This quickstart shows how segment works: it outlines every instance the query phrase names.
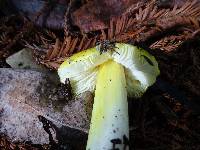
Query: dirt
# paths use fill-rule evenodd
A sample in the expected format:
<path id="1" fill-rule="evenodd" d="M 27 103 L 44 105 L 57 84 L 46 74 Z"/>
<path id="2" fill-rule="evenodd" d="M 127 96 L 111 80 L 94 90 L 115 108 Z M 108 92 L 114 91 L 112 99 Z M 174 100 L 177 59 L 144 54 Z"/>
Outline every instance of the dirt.
<path id="1" fill-rule="evenodd" d="M 141 150 L 200 150 L 200 95 L 200 37 L 198 36 L 193 39 L 185 41 L 182 45 L 169 52 L 167 52 L 161 49 L 155 49 L 153 50 L 149 49 L 150 41 L 156 41 L 158 37 L 153 37 L 149 40 L 138 44 L 143 47 L 155 56 L 158 62 L 161 73 L 159 80 L 154 86 L 150 87 L 144 96 L 138 100 L 129 100 L 130 132 L 130 149 Z M 0 149 L 26 149 L 67 149 L 66 145 L 58 144 L 36 145 L 29 143 L 14 143 L 10 142 L 6 135 L 0 135 Z M 75 149 L 80 150 L 85 149 L 87 137 L 85 135 L 83 139 L 69 139 L 70 135 L 66 140 L 70 143 L 76 143 L 76 140 L 84 141 Z M 46 95 L 42 103 L 46 105 L 45 99 L 50 96 L 54 97 L 57 90 L 49 87 L 50 91 L 43 91 Z M 163 3 L 158 5 L 161 7 L 173 7 L 175 3 L 180 7 L 183 1 L 177 0 L 172 3 Z M 91 26 L 98 28 L 98 27 L 102 29 L 106 26 L 105 22 L 97 19 L 97 21 L 93 18 L 98 26 Z M 62 112 L 62 104 L 68 101 L 55 101 L 56 105 L 55 109 Z M 0 58 L 0 67 L 4 67 L 8 66 L 2 58 Z M 85 8 L 92 4 L 88 4 L 74 14 L 77 15 L 81 15 L 80 12 L 84 10 L 85 12 Z M 167 31 L 162 36 L 170 34 L 174 31 Z M 89 102 L 83 105 L 91 106 L 93 102 Z M 87 113 L 91 115 L 91 109 L 87 108 Z M 84 26 L 85 32 L 88 27 L 89 26 Z M 57 95 L 63 96 L 63 92 Z M 77 24 L 85 25 L 82 23 L 78 22 Z M 86 14 L 84 18 L 87 18 Z M 77 130 L 77 134 L 80 134 Z M 95 17 L 91 15 L 90 17 Z M 18 43 L 18 45 L 23 46 Z"/>

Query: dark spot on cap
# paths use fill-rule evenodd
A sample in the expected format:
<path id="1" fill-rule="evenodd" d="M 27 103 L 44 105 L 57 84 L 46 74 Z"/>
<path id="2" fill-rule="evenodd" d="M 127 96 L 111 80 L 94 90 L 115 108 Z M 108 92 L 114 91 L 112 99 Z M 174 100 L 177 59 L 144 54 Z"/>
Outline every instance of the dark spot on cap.
<path id="1" fill-rule="evenodd" d="M 116 133 L 116 130 L 113 130 L 113 133 Z"/>

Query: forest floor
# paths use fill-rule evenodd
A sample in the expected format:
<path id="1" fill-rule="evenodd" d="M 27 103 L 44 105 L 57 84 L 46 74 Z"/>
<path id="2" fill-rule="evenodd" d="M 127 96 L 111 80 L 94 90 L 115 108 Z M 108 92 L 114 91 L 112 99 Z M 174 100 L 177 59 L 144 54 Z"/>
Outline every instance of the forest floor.
<path id="1" fill-rule="evenodd" d="M 155 56 L 158 62 L 161 73 L 155 85 L 149 88 L 142 98 L 138 100 L 129 100 L 130 132 L 130 149 L 141 150 L 200 150 L 200 54 L 200 38 L 199 34 L 200 28 L 200 6 L 191 2 L 184 4 L 178 2 L 172 6 L 166 4 L 167 8 L 163 7 L 154 10 L 155 1 L 147 4 L 143 1 L 134 1 L 134 7 L 130 9 L 132 17 L 126 12 L 128 4 L 133 2 L 128 0 L 123 4 L 124 8 L 120 15 L 124 13 L 133 23 L 126 20 L 127 18 L 116 21 L 115 29 L 120 31 L 113 31 L 113 24 L 105 24 L 113 16 L 120 16 L 114 9 L 112 13 L 106 10 L 109 15 L 103 17 L 107 19 L 95 18 L 93 14 L 88 15 L 85 9 L 90 6 L 93 1 L 87 2 L 83 2 L 79 5 L 72 5 L 71 8 L 76 13 L 57 13 L 63 16 L 73 15 L 74 19 L 70 20 L 65 18 L 65 27 L 59 26 L 59 21 L 53 20 L 50 24 L 42 20 L 44 27 L 39 23 L 33 21 L 27 20 L 20 16 L 16 17 L 10 14 L 6 16 L 6 12 L 1 12 L 0 35 L 0 67 L 5 68 L 10 67 L 5 61 L 7 57 L 20 50 L 26 47 L 32 48 L 36 62 L 44 65 L 49 69 L 56 69 L 62 61 L 63 56 L 70 55 L 84 49 L 94 46 L 96 41 L 100 39 L 103 40 L 107 39 L 134 44 L 145 49 Z M 55 144 L 37 145 L 32 144 L 28 141 L 22 142 L 11 142 L 6 135 L 0 135 L 0 149 L 18 149 L 22 150 L 49 149 L 64 149 Z M 191 9 L 199 11 L 198 13 L 189 13 Z M 179 17 L 188 13 L 189 17 L 181 18 Z M 80 18 L 91 19 L 91 20 L 80 21 Z M 160 12 L 169 15 L 162 16 Z M 84 149 L 85 145 L 82 145 L 80 149 Z M 45 12 L 51 9 L 44 8 Z M 149 22 L 153 17 L 155 21 Z M 154 12 L 150 16 L 148 12 Z M 75 25 L 70 26 L 72 21 Z M 131 25 L 124 30 L 125 26 Z M 121 23 L 123 26 L 116 26 Z M 112 28 L 113 33 L 109 32 Z M 120 34 L 123 30 L 124 34 Z M 59 3 L 64 3 L 60 0 Z M 116 10 L 118 6 L 116 3 Z M 174 18 L 173 13 L 176 14 Z M 186 20 L 190 18 L 190 21 Z"/>

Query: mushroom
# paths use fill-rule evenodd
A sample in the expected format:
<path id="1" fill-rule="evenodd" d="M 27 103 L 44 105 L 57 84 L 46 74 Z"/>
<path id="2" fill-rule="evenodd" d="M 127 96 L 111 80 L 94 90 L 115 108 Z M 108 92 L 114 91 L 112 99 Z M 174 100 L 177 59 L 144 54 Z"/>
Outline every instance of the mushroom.
<path id="1" fill-rule="evenodd" d="M 100 45 L 80 52 L 73 55 L 60 65 L 58 72 L 61 82 L 65 83 L 66 78 L 69 78 L 73 92 L 77 95 L 87 91 L 95 92 L 95 94 L 90 127 L 87 144 L 87 150 L 105 150 L 117 148 L 120 149 L 128 149 L 129 130 L 128 115 L 128 104 L 127 97 L 133 97 L 137 98 L 142 96 L 142 95 L 147 89 L 150 86 L 156 81 L 156 78 L 160 73 L 157 62 L 154 57 L 144 50 L 133 45 L 121 43 L 115 43 L 114 51 L 108 50 L 101 53 L 99 50 Z"/>

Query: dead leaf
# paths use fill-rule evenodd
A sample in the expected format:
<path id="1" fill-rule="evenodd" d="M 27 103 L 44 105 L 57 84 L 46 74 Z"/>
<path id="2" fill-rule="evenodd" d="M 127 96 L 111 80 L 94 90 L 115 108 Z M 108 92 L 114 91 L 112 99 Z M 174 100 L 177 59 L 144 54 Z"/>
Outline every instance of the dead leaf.
<path id="1" fill-rule="evenodd" d="M 79 9 L 72 13 L 72 20 L 75 25 L 79 27 L 81 31 L 87 33 L 92 31 L 101 30 L 107 28 L 108 28 L 109 22 L 109 21 L 112 17 L 116 17 L 119 16 L 128 9 L 130 10 L 130 6 L 137 4 L 139 1 L 141 4 L 141 1 L 137 0 L 109 0 L 111 1 L 104 0 L 100 1 L 96 0 L 92 1 L 91 1 L 84 5 Z"/>

